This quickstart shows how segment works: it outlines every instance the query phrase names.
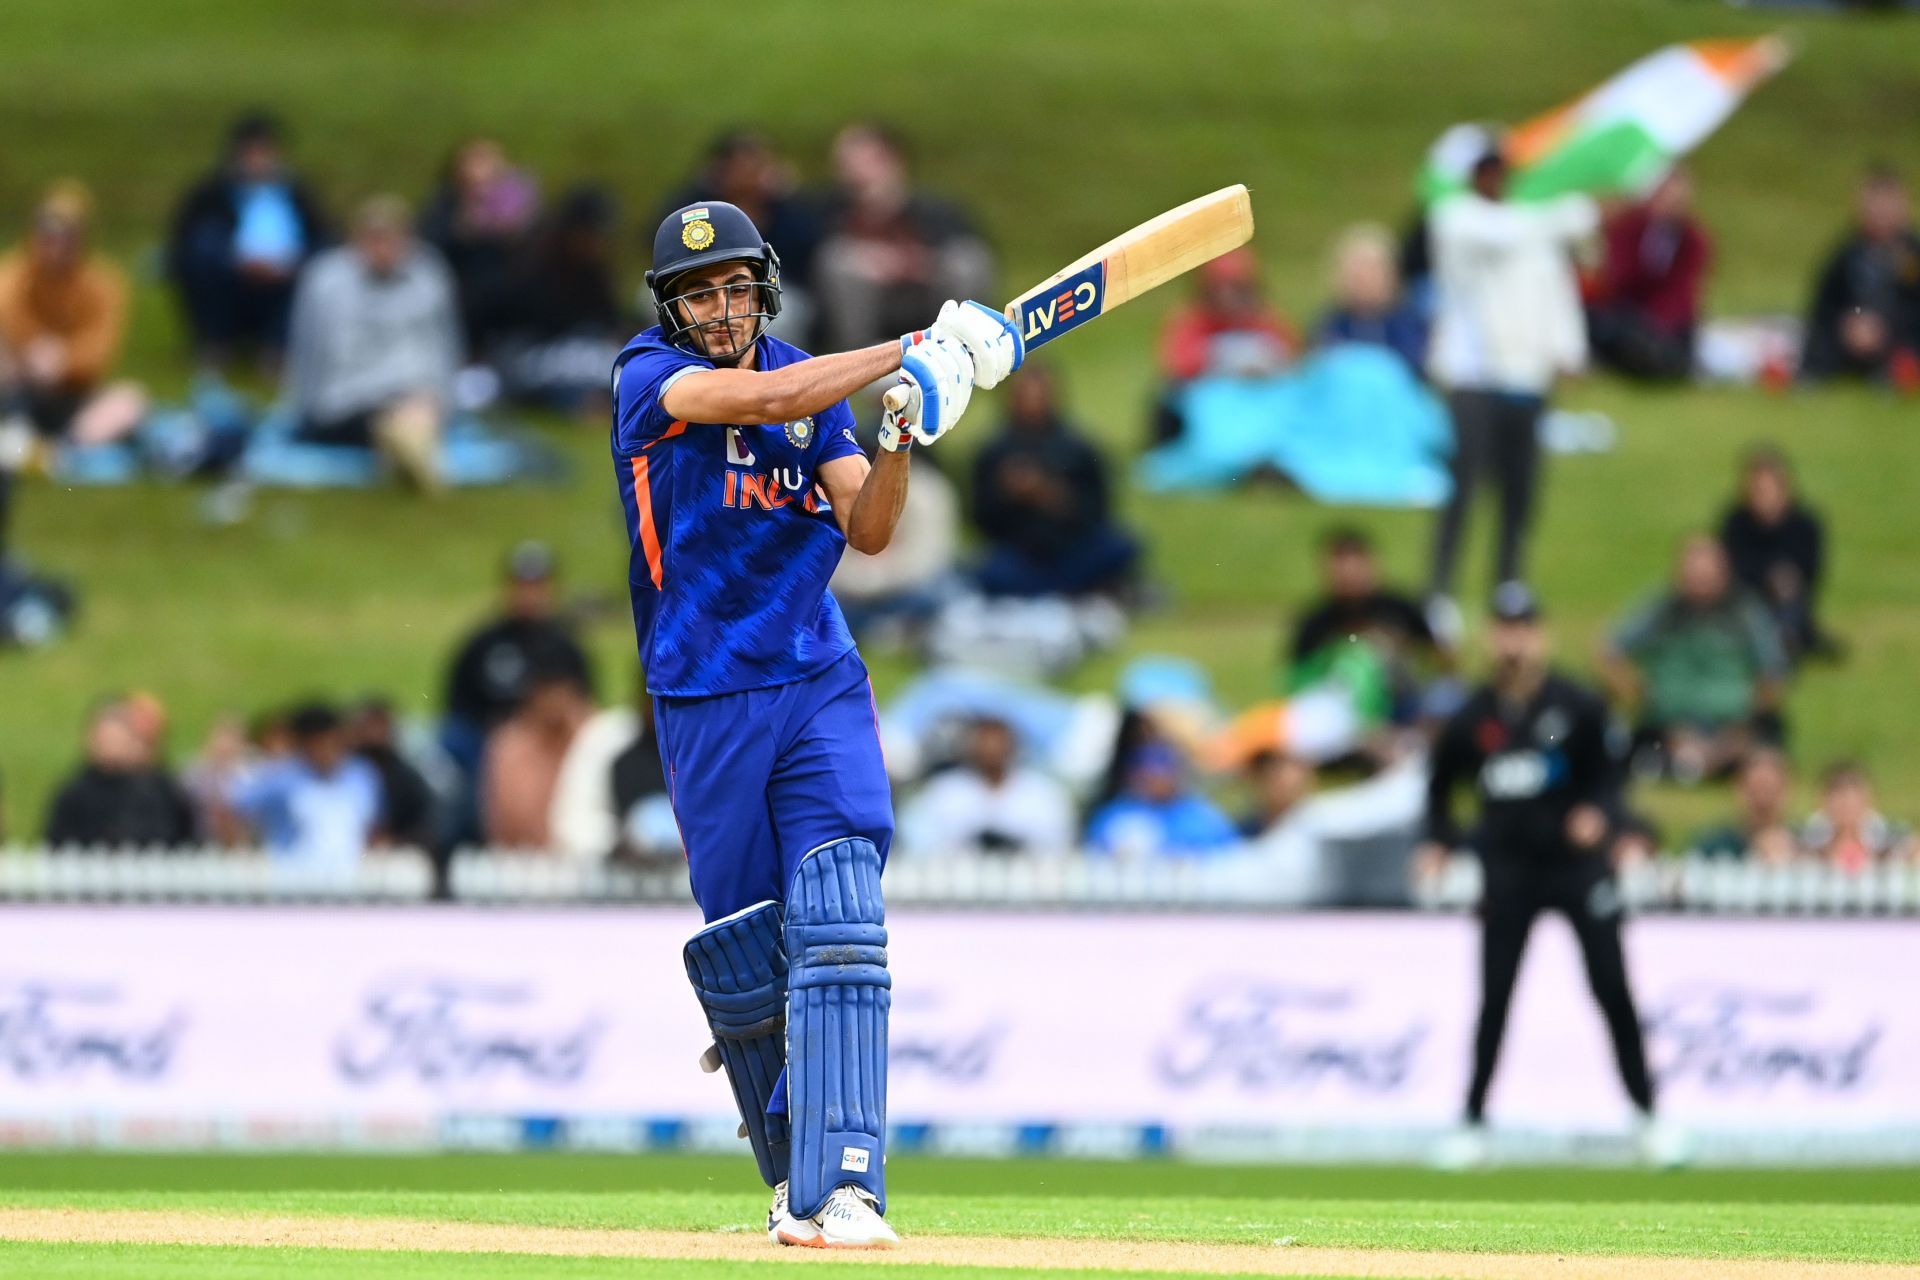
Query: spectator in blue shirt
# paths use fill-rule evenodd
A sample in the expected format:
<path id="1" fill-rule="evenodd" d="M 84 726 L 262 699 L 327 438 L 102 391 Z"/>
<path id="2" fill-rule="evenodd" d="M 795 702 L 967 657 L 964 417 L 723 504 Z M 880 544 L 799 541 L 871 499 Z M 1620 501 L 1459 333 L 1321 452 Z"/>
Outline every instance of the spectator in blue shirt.
<path id="1" fill-rule="evenodd" d="M 252 350 L 268 365 L 276 364 L 285 344 L 295 279 L 304 263 L 326 240 L 325 222 L 310 191 L 285 168 L 281 127 L 271 116 L 253 112 L 233 124 L 221 166 L 189 190 L 174 213 L 166 254 L 167 274 L 178 293 L 199 362 L 216 368 L 241 351 Z"/>
<path id="2" fill-rule="evenodd" d="M 255 830 L 271 856 L 313 867 L 349 869 L 378 837 L 383 801 L 381 778 L 374 765 L 352 754 L 344 721 L 333 707 L 317 703 L 295 710 L 290 720 L 293 752 L 240 774 L 228 787 L 224 801 Z"/>
<path id="3" fill-rule="evenodd" d="M 1087 829 L 1087 845 L 1096 852 L 1132 858 L 1203 856 L 1235 843 L 1239 837 L 1234 822 L 1190 785 L 1184 760 L 1173 746 L 1163 741 L 1151 741 L 1137 748 L 1127 759 L 1124 791 L 1094 812 Z"/>

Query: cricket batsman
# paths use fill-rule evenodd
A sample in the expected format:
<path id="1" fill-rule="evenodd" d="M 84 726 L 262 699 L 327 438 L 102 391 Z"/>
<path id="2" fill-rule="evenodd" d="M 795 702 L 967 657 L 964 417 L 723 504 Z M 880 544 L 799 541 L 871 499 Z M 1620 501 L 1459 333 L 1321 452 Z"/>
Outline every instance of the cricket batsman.
<path id="1" fill-rule="evenodd" d="M 613 459 L 631 547 L 629 579 L 635 629 L 695 898 L 708 923 L 684 948 L 687 971 L 715 1039 L 701 1063 L 726 1070 L 761 1175 L 774 1192 L 767 1228 L 775 1243 L 826 1248 L 887 1248 L 899 1240 L 883 1218 L 887 1032 L 890 998 L 881 878 L 894 827 L 868 675 L 828 584 L 845 545 L 872 554 L 889 545 L 907 493 L 910 448 L 932 444 L 960 421 L 974 387 L 992 388 L 1022 363 L 1020 332 L 992 307 L 948 301 L 931 327 L 873 347 L 816 358 L 765 332 L 781 306 L 780 259 L 742 210 L 714 200 L 672 212 L 657 231 L 648 283 L 661 320 L 628 343 L 614 365 Z M 907 396 L 890 396 L 871 465 L 856 443 L 848 395 L 892 374 Z"/>

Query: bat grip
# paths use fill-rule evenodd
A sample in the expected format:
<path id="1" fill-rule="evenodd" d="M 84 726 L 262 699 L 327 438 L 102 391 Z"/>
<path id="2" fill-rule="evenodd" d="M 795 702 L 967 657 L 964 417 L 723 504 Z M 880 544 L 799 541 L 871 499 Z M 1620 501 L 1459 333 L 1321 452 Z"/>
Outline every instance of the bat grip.
<path id="1" fill-rule="evenodd" d="M 889 411 L 896 414 L 905 413 L 911 403 L 912 388 L 904 383 L 897 383 L 885 392 L 882 399 L 883 406 Z"/>

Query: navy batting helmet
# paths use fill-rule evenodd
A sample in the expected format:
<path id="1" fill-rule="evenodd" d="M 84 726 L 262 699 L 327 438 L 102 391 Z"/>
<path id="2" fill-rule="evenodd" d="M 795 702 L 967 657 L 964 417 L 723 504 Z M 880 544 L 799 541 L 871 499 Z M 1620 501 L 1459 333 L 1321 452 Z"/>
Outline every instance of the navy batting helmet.
<path id="1" fill-rule="evenodd" d="M 658 311 L 666 341 L 719 364 L 736 363 L 757 341 L 780 310 L 780 263 L 776 253 L 742 209 L 723 201 L 708 201 L 685 206 L 668 215 L 655 234 L 652 268 L 644 276 Z M 753 285 L 683 290 L 675 286 L 689 271 L 732 260 L 755 264 Z M 702 326 L 694 322 L 691 303 L 708 294 L 719 298 L 725 307 Z M 730 321 L 751 317 L 756 323 L 750 340 L 735 347 Z M 753 302 L 736 310 L 737 288 L 746 287 Z M 730 344 L 726 351 L 714 348 L 716 337 Z"/>

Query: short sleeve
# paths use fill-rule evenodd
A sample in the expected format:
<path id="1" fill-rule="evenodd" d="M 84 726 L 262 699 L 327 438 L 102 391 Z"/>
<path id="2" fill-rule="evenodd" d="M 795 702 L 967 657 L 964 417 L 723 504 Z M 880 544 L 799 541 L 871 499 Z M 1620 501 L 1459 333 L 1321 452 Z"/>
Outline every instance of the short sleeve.
<path id="1" fill-rule="evenodd" d="M 674 382 L 690 373 L 714 369 L 712 363 L 690 354 L 665 348 L 644 347 L 619 369 L 615 385 L 615 444 L 622 454 L 635 453 L 665 434 L 674 421 L 661 405 L 661 398 Z"/>
<path id="2" fill-rule="evenodd" d="M 847 401 L 842 399 L 815 417 L 819 430 L 819 442 L 815 462 L 816 466 L 847 456 L 864 453 L 857 439 L 855 416 Z"/>

